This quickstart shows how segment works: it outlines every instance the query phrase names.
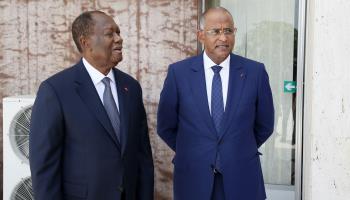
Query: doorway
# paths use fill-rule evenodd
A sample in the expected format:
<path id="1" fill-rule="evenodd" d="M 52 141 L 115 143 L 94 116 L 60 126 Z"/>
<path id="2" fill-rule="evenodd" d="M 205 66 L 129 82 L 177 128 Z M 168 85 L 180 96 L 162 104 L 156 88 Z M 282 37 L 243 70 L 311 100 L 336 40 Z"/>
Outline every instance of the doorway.
<path id="1" fill-rule="evenodd" d="M 233 53 L 264 63 L 269 76 L 274 99 L 275 111 L 275 130 L 272 136 L 268 140 L 259 150 L 263 155 L 261 159 L 268 200 L 301 200 L 301 188 L 302 172 L 301 174 L 302 152 L 303 80 L 304 62 L 303 50 L 304 44 L 304 31 L 305 1 L 299 0 L 287 0 L 283 1 L 277 0 L 204 0 L 200 2 L 201 12 L 211 7 L 221 6 L 229 10 L 233 16 L 237 30 L 235 47 Z"/>

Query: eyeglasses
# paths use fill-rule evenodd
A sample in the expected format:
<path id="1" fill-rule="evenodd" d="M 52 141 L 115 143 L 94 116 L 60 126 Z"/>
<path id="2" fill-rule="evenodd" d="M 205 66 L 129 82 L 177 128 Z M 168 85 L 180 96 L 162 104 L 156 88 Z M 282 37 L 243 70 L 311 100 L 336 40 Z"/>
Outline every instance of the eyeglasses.
<path id="1" fill-rule="evenodd" d="M 224 28 L 218 29 L 220 28 L 213 28 L 215 29 L 211 29 L 204 32 L 209 36 L 214 36 L 212 37 L 220 36 L 222 34 L 226 35 L 224 36 L 228 36 L 235 35 L 236 34 L 237 28 Z"/>

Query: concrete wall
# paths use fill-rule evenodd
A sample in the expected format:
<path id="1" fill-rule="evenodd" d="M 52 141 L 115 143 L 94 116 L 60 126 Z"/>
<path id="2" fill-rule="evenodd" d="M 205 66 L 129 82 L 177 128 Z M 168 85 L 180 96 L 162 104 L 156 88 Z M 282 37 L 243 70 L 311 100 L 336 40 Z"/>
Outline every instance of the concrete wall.
<path id="1" fill-rule="evenodd" d="M 120 69 L 130 74 L 139 80 L 142 86 L 145 105 L 147 110 L 153 153 L 156 169 L 156 199 L 171 199 L 172 193 L 172 167 L 171 163 L 172 153 L 155 133 L 156 119 L 156 112 L 159 96 L 167 70 L 168 64 L 195 54 L 197 50 L 196 28 L 197 24 L 197 0 L 69 0 L 48 1 L 44 0 L 7 0 L 0 2 L 0 99 L 7 96 L 30 94 L 35 94 L 40 83 L 49 76 L 74 64 L 80 57 L 71 37 L 70 29 L 72 21 L 83 11 L 97 9 L 101 10 L 112 15 L 120 26 L 122 36 L 124 40 L 124 61 L 118 65 Z M 0 108 L 0 130 L 2 136 L 2 102 Z M 2 151 L 0 160 L 2 165 Z"/>
<path id="2" fill-rule="evenodd" d="M 350 83 L 350 21 L 349 19 L 350 1 L 346 0 L 311 0 L 308 1 L 307 22 L 306 51 L 305 92 L 304 155 L 304 200 L 350 200 Z"/>

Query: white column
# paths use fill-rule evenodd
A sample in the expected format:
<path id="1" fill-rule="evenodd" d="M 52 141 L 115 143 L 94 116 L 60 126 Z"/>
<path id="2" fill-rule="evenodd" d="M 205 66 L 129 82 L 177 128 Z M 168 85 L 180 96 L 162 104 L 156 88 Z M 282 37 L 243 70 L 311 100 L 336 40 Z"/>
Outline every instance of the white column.
<path id="1" fill-rule="evenodd" d="M 346 0 L 311 0 L 308 1 L 307 20 L 306 51 L 305 82 L 304 155 L 304 191 L 303 195 L 305 200 L 350 200 L 350 19 L 350 1 Z"/>

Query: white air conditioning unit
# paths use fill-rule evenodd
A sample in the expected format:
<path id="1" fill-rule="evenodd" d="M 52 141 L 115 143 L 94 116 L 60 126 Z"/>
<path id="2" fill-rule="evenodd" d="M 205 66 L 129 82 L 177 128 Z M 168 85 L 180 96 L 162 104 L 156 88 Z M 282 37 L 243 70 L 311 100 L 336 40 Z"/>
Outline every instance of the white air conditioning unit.
<path id="1" fill-rule="evenodd" d="M 33 193 L 30 175 L 29 160 L 29 131 L 31 112 L 35 97 L 31 96 L 21 96 L 17 97 L 8 97 L 3 99 L 3 200 L 33 200 Z"/>

